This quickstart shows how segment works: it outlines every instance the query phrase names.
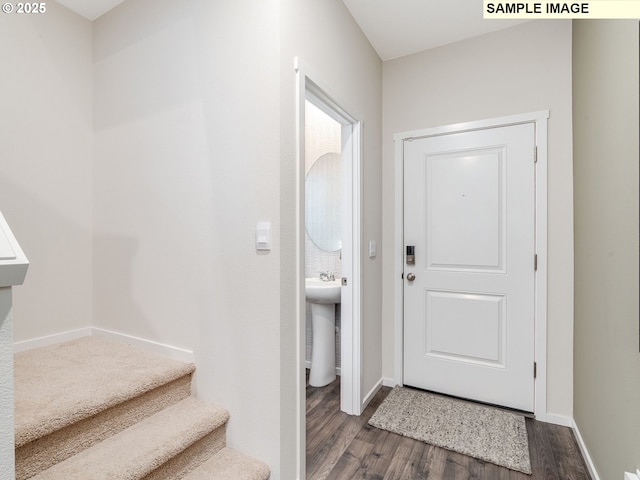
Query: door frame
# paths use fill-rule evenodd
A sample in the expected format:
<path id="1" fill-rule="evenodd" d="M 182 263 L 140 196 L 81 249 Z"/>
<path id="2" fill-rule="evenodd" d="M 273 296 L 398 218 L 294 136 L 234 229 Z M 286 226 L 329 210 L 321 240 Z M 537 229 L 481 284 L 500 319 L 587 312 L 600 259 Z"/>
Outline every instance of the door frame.
<path id="1" fill-rule="evenodd" d="M 305 350 L 306 332 L 304 286 L 304 269 L 305 253 L 304 249 L 305 175 L 304 141 L 305 111 L 305 99 L 310 101 L 342 125 L 343 189 L 352 193 L 343 196 L 342 213 L 343 236 L 342 253 L 342 276 L 347 278 L 347 285 L 342 287 L 341 315 L 341 372 L 340 409 L 349 415 L 360 415 L 362 411 L 361 392 L 362 311 L 361 292 L 361 275 L 362 173 L 362 121 L 340 102 L 330 89 L 296 57 L 295 61 L 296 83 L 296 131 L 297 209 L 299 219 L 297 257 L 299 266 L 297 282 L 300 292 L 297 324 L 300 330 L 297 339 L 298 362 L 297 367 L 298 391 L 304 405 L 305 393 Z M 304 430 L 306 420 L 305 409 L 298 414 L 300 429 Z M 304 448 L 304 437 L 300 444 Z"/>
<path id="2" fill-rule="evenodd" d="M 547 129 L 549 110 L 533 112 L 481 120 L 398 133 L 394 135 L 395 162 L 394 171 L 395 196 L 394 201 L 394 253 L 394 375 L 396 384 L 403 385 L 403 360 L 404 346 L 403 342 L 404 312 L 403 298 L 404 282 L 402 276 L 404 271 L 403 238 L 404 225 L 403 144 L 413 138 L 435 136 L 481 130 L 527 123 L 534 123 L 536 152 L 535 177 L 535 248 L 537 256 L 537 269 L 535 273 L 534 324 L 534 360 L 537 365 L 537 374 L 534 380 L 534 412 L 536 419 L 547 421 L 547 367 L 546 363 L 547 339 Z"/>

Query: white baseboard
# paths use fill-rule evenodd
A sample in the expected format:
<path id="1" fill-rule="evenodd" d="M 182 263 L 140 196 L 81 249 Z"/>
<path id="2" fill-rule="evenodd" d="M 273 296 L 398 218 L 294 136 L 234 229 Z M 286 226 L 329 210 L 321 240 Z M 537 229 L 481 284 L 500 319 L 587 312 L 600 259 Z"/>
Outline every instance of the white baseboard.
<path id="1" fill-rule="evenodd" d="M 95 327 L 86 327 L 84 328 L 45 336 L 14 343 L 14 352 L 19 352 L 47 346 L 92 335 L 134 345 L 142 350 L 158 353 L 168 357 L 187 362 L 194 363 L 195 356 L 193 351 L 165 344 Z"/>
<path id="2" fill-rule="evenodd" d="M 158 353 L 168 357 L 187 362 L 195 363 L 195 358 L 194 351 L 145 339 L 121 333 L 99 328 L 93 327 L 92 332 L 93 335 L 130 344 L 135 346 L 143 350 Z"/>
<path id="3" fill-rule="evenodd" d="M 385 377 L 383 377 L 382 382 L 383 386 L 392 388 L 400 384 L 398 382 L 391 378 Z"/>
<path id="4" fill-rule="evenodd" d="M 543 415 L 537 414 L 535 415 L 536 420 L 542 421 L 547 423 L 551 423 L 557 425 L 573 428 L 575 424 L 573 418 L 555 414 L 550 414 L 548 413 Z"/>
<path id="5" fill-rule="evenodd" d="M 92 335 L 92 327 L 86 327 L 80 329 L 69 331 L 59 333 L 27 340 L 16 342 L 14 344 L 14 352 L 19 352 L 47 346 L 80 338 L 86 336 Z"/>
<path id="6" fill-rule="evenodd" d="M 594 464 L 591 458 L 585 443 L 581 435 L 578 427 L 575 421 L 572 418 L 572 427 L 574 431 L 579 447 L 591 476 L 592 480 L 601 480 L 598 474 Z"/>
<path id="7" fill-rule="evenodd" d="M 383 386 L 383 379 L 380 379 L 376 384 L 364 398 L 361 404 L 361 410 L 362 412 L 366 408 L 373 398 Z"/>

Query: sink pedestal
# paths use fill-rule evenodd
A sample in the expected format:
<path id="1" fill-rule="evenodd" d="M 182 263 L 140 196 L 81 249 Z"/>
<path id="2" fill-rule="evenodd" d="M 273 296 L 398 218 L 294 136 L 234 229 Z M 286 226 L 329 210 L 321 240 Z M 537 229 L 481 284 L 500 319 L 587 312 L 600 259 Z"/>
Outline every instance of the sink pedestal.
<path id="1" fill-rule="evenodd" d="M 314 387 L 322 387 L 334 381 L 336 377 L 335 354 L 335 304 L 329 304 L 311 303 L 312 323 L 313 335 L 311 365 L 309 380 L 309 384 Z"/>
<path id="2" fill-rule="evenodd" d="M 335 305 L 341 301 L 341 282 L 337 280 L 323 280 L 311 278 L 305 278 L 305 289 L 306 301 L 311 304 L 312 324 L 312 349 L 311 368 L 309 380 L 309 384 L 314 387 L 322 387 L 334 381 L 336 377 L 335 369 Z"/>

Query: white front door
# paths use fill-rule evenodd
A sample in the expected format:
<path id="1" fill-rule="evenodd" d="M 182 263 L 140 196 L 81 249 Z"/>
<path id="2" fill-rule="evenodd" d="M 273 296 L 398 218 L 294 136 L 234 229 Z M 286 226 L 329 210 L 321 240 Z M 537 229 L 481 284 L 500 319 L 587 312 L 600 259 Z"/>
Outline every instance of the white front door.
<path id="1" fill-rule="evenodd" d="M 414 249 L 415 264 L 408 264 L 405 256 L 404 279 L 404 384 L 430 390 L 530 412 L 534 412 L 534 300 L 535 206 L 534 123 L 516 125 L 413 139 L 404 142 L 404 244 Z"/>

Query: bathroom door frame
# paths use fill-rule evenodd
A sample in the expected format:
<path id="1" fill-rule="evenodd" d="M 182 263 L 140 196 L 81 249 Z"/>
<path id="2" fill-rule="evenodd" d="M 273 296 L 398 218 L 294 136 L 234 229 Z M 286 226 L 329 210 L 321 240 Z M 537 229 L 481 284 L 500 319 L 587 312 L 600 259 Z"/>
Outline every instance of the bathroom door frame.
<path id="1" fill-rule="evenodd" d="M 300 396 L 299 431 L 304 433 L 306 422 L 305 395 L 305 346 L 306 332 L 304 286 L 304 268 L 305 254 L 304 250 L 305 174 L 305 100 L 308 100 L 342 125 L 342 154 L 343 191 L 350 191 L 352 195 L 343 195 L 342 214 L 342 276 L 348 284 L 342 286 L 341 311 L 341 372 L 340 409 L 351 416 L 362 414 L 361 389 L 361 238 L 361 191 L 361 181 L 362 121 L 352 114 L 322 81 L 296 58 L 295 71 L 297 76 L 296 109 L 296 147 L 297 209 L 299 221 L 298 229 L 297 256 L 299 268 L 297 282 L 301 293 L 296 324 L 299 329 L 297 340 L 298 361 L 297 366 L 298 391 Z M 305 439 L 304 434 L 300 442 L 303 448 Z"/>

